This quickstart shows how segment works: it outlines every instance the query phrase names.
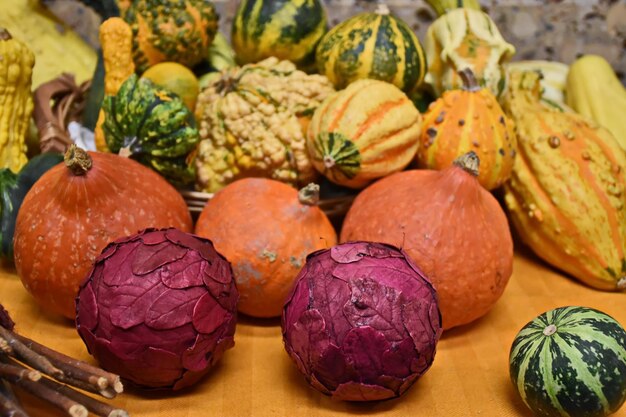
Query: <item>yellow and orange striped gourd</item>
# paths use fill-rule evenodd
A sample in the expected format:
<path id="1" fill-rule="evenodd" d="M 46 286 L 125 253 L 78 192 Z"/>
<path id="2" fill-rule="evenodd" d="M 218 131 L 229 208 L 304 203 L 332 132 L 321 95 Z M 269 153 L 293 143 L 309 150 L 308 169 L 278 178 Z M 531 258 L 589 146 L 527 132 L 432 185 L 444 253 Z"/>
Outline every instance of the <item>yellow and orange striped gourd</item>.
<path id="1" fill-rule="evenodd" d="M 405 168 L 413 158 L 417 150 L 422 121 L 422 116 L 410 100 L 399 88 L 388 82 L 370 79 L 363 79 L 353 82 L 346 89 L 330 94 L 316 110 L 308 127 L 307 138 L 307 147 L 314 167 L 331 181 L 337 184 L 353 188 L 362 188 L 374 180 Z"/>
<path id="2" fill-rule="evenodd" d="M 430 105 L 424 116 L 420 145 L 416 157 L 419 167 L 440 170 L 451 165 L 454 160 L 470 151 L 474 151 L 482 162 L 478 179 L 482 186 L 489 190 L 499 187 L 510 177 L 517 149 L 517 144 L 513 121 L 507 117 L 491 91 L 479 86 L 471 70 L 465 69 L 459 72 L 464 81 L 464 88 L 445 91 L 442 96 Z"/>
<path id="3" fill-rule="evenodd" d="M 518 152 L 511 179 L 505 186 L 505 201 L 517 232 L 539 257 L 592 287 L 604 290 L 626 290 L 626 155 L 609 131 L 594 124 L 591 120 L 577 114 L 550 109 L 540 103 L 540 90 L 539 75 L 534 72 L 512 72 L 503 105 L 515 122 L 518 140 Z"/>

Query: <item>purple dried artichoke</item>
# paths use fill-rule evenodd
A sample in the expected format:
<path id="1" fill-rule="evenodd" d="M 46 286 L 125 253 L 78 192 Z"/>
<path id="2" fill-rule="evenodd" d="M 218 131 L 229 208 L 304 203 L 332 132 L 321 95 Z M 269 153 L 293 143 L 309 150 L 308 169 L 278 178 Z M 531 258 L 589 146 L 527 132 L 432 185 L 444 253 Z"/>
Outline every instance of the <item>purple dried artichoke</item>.
<path id="1" fill-rule="evenodd" d="M 230 263 L 216 251 L 209 240 L 171 228 L 161 230 L 147 229 L 135 235 L 110 243 L 96 260 L 93 268 L 81 286 L 76 301 L 76 327 L 89 351 L 99 362 L 102 367 L 119 375 L 135 385 L 146 388 L 164 388 L 177 390 L 195 383 L 220 359 L 223 353 L 234 345 L 234 337 L 238 296 Z"/>
<path id="2" fill-rule="evenodd" d="M 13 330 L 15 324 L 11 318 L 7 310 L 0 304 L 0 326 L 1 326 L 9 330 Z"/>
<path id="3" fill-rule="evenodd" d="M 353 401 L 381 400 L 401 396 L 430 366 L 434 358 L 437 343 L 442 332 L 441 319 L 435 290 L 431 283 L 409 259 L 403 251 L 386 244 L 363 242 L 350 242 L 310 254 L 305 265 L 300 272 L 293 289 L 284 306 L 282 318 L 283 338 L 286 350 L 313 387 L 337 399 Z"/>

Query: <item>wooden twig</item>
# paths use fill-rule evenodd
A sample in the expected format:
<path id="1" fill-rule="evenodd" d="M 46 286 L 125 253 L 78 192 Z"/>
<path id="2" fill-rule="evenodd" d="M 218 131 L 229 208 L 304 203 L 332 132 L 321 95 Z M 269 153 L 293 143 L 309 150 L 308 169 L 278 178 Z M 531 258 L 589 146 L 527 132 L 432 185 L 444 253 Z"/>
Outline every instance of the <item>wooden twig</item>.
<path id="1" fill-rule="evenodd" d="M 48 378 L 42 378 L 41 383 L 46 386 L 85 406 L 88 410 L 98 416 L 105 417 L 128 417 L 128 413 L 124 410 L 115 408 L 103 402 L 97 400 L 71 388 L 71 387 L 61 384 Z"/>
<path id="2" fill-rule="evenodd" d="M 8 382 L 0 378 L 0 416 L 5 417 L 28 417 L 28 415 L 22 407 L 17 398 L 13 392 L 11 387 Z"/>
<path id="3" fill-rule="evenodd" d="M 50 388 L 41 383 L 36 382 L 23 379 L 18 379 L 18 380 L 10 382 L 20 387 L 39 398 L 46 401 L 65 412 L 72 417 L 88 417 L 88 411 L 85 406 L 67 397 L 61 393 Z"/>
<path id="4" fill-rule="evenodd" d="M 44 373 L 55 377 L 63 374 L 62 371 L 51 364 L 49 360 L 35 352 L 23 344 L 16 336 L 16 334 L 1 326 L 0 327 L 0 337 L 4 339 L 13 350 L 16 356 L 21 360 L 33 368 L 38 370 Z"/>
<path id="5" fill-rule="evenodd" d="M 119 376 L 84 362 L 63 354 L 16 333 L 12 334 L 23 344 L 38 354 L 45 357 L 56 367 L 62 371 L 64 380 L 74 386 L 74 381 L 81 381 L 90 385 L 96 388 L 98 392 L 104 391 L 114 396 L 123 392 L 123 386 Z"/>

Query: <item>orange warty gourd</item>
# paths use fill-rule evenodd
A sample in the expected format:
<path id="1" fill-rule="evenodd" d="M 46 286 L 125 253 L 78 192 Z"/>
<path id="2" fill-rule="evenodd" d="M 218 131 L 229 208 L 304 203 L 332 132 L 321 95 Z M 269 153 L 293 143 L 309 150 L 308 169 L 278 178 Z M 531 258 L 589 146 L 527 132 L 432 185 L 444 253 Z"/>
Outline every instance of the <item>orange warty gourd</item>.
<path id="1" fill-rule="evenodd" d="M 75 316 L 74 300 L 81 282 L 87 275 L 95 259 L 109 242 L 121 237 L 130 235 L 148 227 L 162 228 L 175 227 L 186 232 L 193 230 L 191 216 L 181 195 L 157 173 L 133 160 L 109 153 L 87 152 L 72 145 L 65 154 L 65 164 L 60 164 L 47 171 L 28 192 L 18 213 L 14 237 L 14 253 L 16 270 L 25 287 L 44 310 L 71 318 Z"/>
<path id="2" fill-rule="evenodd" d="M 397 173 L 377 181 L 359 194 L 347 214 L 342 227 L 340 242 L 359 240 L 374 241 L 391 244 L 403 248 L 417 265 L 432 281 L 438 292 L 444 330 L 469 323 L 486 314 L 500 297 L 512 273 L 513 257 L 513 244 L 506 216 L 497 201 L 477 180 L 479 160 L 475 153 L 470 152 L 455 160 L 453 165 L 441 171 L 429 170 L 409 170 Z"/>
<path id="3" fill-rule="evenodd" d="M 458 157 L 473 150 L 479 157 L 481 167 L 478 181 L 489 190 L 499 187 L 510 177 L 517 149 L 517 142 L 513 121 L 506 116 L 493 93 L 486 88 L 479 86 L 471 70 L 465 69 L 459 72 L 464 84 L 462 89 L 448 90 L 444 92 L 442 97 L 431 103 L 424 117 L 419 149 L 415 157 L 419 167 L 440 170 L 449 166 Z"/>
<path id="4" fill-rule="evenodd" d="M 238 308 L 241 313 L 257 317 L 276 317 L 281 314 L 284 302 L 308 254 L 314 251 L 331 247 L 337 243 L 336 233 L 328 218 L 316 204 L 319 197 L 319 186 L 310 184 L 299 191 L 279 181 L 262 178 L 244 178 L 231 183 L 216 193 L 203 210 L 196 223 L 195 233 L 212 241 L 218 251 L 231 262 L 240 297 Z"/>

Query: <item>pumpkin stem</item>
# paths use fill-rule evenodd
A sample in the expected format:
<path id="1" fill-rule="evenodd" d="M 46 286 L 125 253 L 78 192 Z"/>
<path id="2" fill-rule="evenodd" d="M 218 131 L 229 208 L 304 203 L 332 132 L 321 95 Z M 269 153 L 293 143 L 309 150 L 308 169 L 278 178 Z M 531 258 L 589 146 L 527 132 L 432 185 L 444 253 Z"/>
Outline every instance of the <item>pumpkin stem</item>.
<path id="1" fill-rule="evenodd" d="M 626 276 L 624 276 L 620 278 L 620 279 L 617 283 L 617 288 L 621 290 L 622 290 L 626 289 Z"/>
<path id="2" fill-rule="evenodd" d="M 390 11 L 386 3 L 384 2 L 380 2 L 375 10 L 375 13 L 379 15 L 389 15 L 390 13 Z"/>
<path id="3" fill-rule="evenodd" d="M 475 177 L 478 177 L 479 171 L 480 160 L 478 156 L 474 151 L 470 151 L 454 160 L 453 164 L 461 168 Z"/>
<path id="4" fill-rule="evenodd" d="M 474 74 L 469 67 L 467 67 L 460 71 L 459 70 L 459 75 L 462 80 L 463 84 L 463 88 L 465 91 L 474 92 L 479 91 L 481 88 Z"/>
<path id="5" fill-rule="evenodd" d="M 553 324 L 550 324 L 544 328 L 543 333 L 546 336 L 550 336 L 557 332 L 557 327 Z"/>
<path id="6" fill-rule="evenodd" d="M 88 153 L 84 150 L 78 147 L 74 144 L 71 144 L 67 150 L 64 155 L 64 161 L 67 167 L 71 170 L 74 175 L 85 175 L 92 167 L 92 160 Z"/>
<path id="7" fill-rule="evenodd" d="M 8 30 L 6 28 L 0 27 L 0 41 L 7 41 L 12 39 L 12 37 Z"/>
<path id="8" fill-rule="evenodd" d="M 319 202 L 320 198 L 320 188 L 318 184 L 313 183 L 309 183 L 309 184 L 302 188 L 298 192 L 298 198 L 300 203 L 304 205 L 312 206 L 316 206 Z"/>

